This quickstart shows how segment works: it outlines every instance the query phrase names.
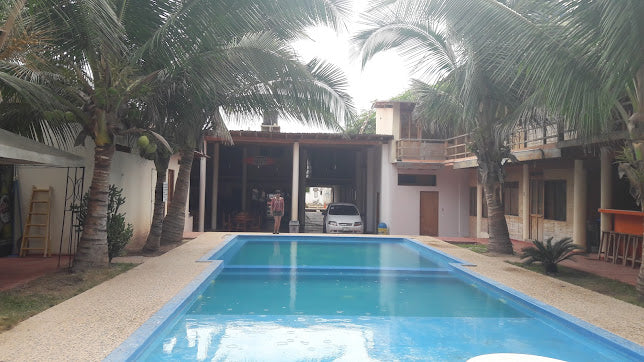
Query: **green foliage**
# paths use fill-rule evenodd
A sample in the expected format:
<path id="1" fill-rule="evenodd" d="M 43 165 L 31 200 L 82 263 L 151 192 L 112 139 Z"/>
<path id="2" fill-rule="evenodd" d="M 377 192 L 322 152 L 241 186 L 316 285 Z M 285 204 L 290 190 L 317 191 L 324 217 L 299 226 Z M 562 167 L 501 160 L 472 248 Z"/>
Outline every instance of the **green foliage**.
<path id="1" fill-rule="evenodd" d="M 574 256 L 573 251 L 581 247 L 575 244 L 574 244 L 571 238 L 567 237 L 558 241 L 553 244 L 552 241 L 553 237 L 545 239 L 545 242 L 534 240 L 533 242 L 534 246 L 525 248 L 522 250 L 521 259 L 527 259 L 523 264 L 531 264 L 534 262 L 541 262 L 545 270 L 546 274 L 558 274 L 558 269 L 557 264 L 562 261 L 568 259 Z"/>
<path id="2" fill-rule="evenodd" d="M 629 182 L 630 189 L 629 190 L 631 195 L 634 198 L 638 205 L 641 205 L 644 185 L 644 161 L 641 156 L 636 154 L 634 146 L 624 146 L 621 152 L 617 153 L 615 158 L 618 164 L 618 174 L 620 178 L 626 178 Z"/>
<path id="3" fill-rule="evenodd" d="M 370 110 L 362 113 L 356 118 L 348 122 L 348 123 L 344 133 L 352 135 L 359 134 L 376 134 L 376 113 L 374 109 Z"/>
<path id="4" fill-rule="evenodd" d="M 119 209 L 125 202 L 125 197 L 122 196 L 122 188 L 118 188 L 114 185 L 110 185 L 108 199 L 107 226 L 107 231 L 108 253 L 110 263 L 114 256 L 119 256 L 133 235 L 133 228 L 131 224 L 125 222 L 125 213 L 118 213 Z M 88 208 L 88 201 L 89 193 L 86 193 L 83 197 L 80 205 L 72 206 L 72 210 L 75 212 L 78 224 L 77 227 L 78 231 L 82 231 L 87 214 Z"/>

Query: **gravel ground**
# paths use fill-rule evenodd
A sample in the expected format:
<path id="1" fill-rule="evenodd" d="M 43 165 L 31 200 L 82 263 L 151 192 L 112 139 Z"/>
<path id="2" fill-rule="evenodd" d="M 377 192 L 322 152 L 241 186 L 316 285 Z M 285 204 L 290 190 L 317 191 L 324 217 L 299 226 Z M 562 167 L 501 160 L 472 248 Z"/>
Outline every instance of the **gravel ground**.
<path id="1" fill-rule="evenodd" d="M 207 263 L 194 262 L 225 239 L 227 233 L 206 233 L 158 257 L 135 257 L 141 265 L 69 300 L 47 310 L 21 323 L 12 330 L 0 334 L 0 361 L 93 361 L 103 359 L 195 277 L 206 268 Z M 644 346 L 644 309 L 588 290 L 505 263 L 507 256 L 492 257 L 478 254 L 429 237 L 416 237 L 420 241 L 473 264 L 471 270 L 517 290 L 579 318 Z"/>

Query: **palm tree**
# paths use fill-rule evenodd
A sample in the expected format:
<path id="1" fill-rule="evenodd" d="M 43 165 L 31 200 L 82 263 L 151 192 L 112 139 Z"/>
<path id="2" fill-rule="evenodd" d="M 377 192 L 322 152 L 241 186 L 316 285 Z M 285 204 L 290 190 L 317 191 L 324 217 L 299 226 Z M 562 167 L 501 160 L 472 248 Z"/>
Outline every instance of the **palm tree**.
<path id="1" fill-rule="evenodd" d="M 322 124 L 337 128 L 346 119 L 353 118 L 354 110 L 350 98 L 344 91 L 346 84 L 342 72 L 334 66 L 315 60 L 306 65 L 299 63 L 289 45 L 275 38 L 266 38 L 266 34 L 257 34 L 244 40 L 242 48 L 254 50 L 241 62 L 231 60 L 231 64 L 251 64 L 255 72 L 241 72 L 237 84 L 229 82 L 227 92 L 216 92 L 211 99 L 206 99 L 203 107 L 198 110 L 210 109 L 202 113 L 189 109 L 198 102 L 190 101 L 191 106 L 187 107 L 185 102 L 180 102 L 179 108 L 191 115 L 192 122 L 182 123 L 176 131 L 180 140 L 181 158 L 173 201 L 164 220 L 160 243 L 163 244 L 181 241 L 184 229 L 186 200 L 189 189 L 189 179 L 193 158 L 193 151 L 204 130 L 217 131 L 220 135 L 229 136 L 220 113 L 233 114 L 259 115 L 269 111 L 276 111 L 306 123 Z"/>
<path id="2" fill-rule="evenodd" d="M 428 12 L 439 18 L 449 19 L 452 31 L 459 36 L 465 36 L 480 45 L 504 44 L 506 50 L 496 54 L 495 61 L 499 64 L 492 76 L 498 79 L 519 80 L 517 86 L 535 90 L 534 99 L 561 117 L 569 129 L 575 129 L 581 136 L 595 134 L 612 129 L 614 118 L 624 122 L 630 133 L 630 142 L 637 172 L 631 175 L 644 174 L 644 136 L 641 131 L 644 120 L 644 25 L 641 20 L 644 4 L 641 0 L 593 0 L 583 1 L 567 0 L 521 1 L 481 0 L 468 2 L 468 7 L 457 1 L 445 0 L 410 1 L 417 10 Z M 641 266 L 636 286 L 640 296 L 644 299 L 644 265 Z M 630 183 L 641 184 L 635 177 Z M 521 64 L 521 68 L 516 69 L 515 64 Z"/>
<path id="3" fill-rule="evenodd" d="M 107 265 L 106 220 L 107 178 L 110 171 L 116 136 L 141 131 L 132 127 L 128 119 L 130 111 L 139 109 L 140 104 L 136 101 L 158 78 L 160 72 L 181 64 L 208 45 L 221 43 L 222 39 L 240 38 L 245 34 L 271 29 L 284 38 L 302 34 L 304 27 L 322 22 L 338 26 L 339 20 L 348 9 L 346 0 L 267 1 L 205 1 L 137 1 L 136 3 L 101 0 L 87 1 L 52 1 L 47 17 L 57 46 L 56 51 L 49 54 L 63 70 L 59 73 L 64 81 L 56 91 L 67 101 L 62 103 L 76 115 L 83 128 L 77 139 L 81 143 L 87 136 L 93 140 L 95 151 L 95 165 L 90 188 L 88 215 L 75 260 L 74 270 Z M 20 10 L 29 9 L 43 2 L 17 0 L 9 3 Z M 33 96 L 25 101 L 32 105 L 37 104 L 38 98 Z"/>
<path id="4" fill-rule="evenodd" d="M 300 63 L 291 47 L 283 37 L 271 31 L 262 31 L 230 39 L 227 43 L 210 46 L 184 63 L 181 69 L 168 70 L 159 75 L 164 78 L 145 102 L 151 109 L 152 123 L 164 125 L 165 131 L 161 133 L 175 143 L 181 155 L 179 172 L 172 203 L 160 229 L 160 219 L 164 208 L 159 187 L 163 183 L 167 161 L 162 171 L 157 167 L 157 189 L 155 193 L 155 209 L 150 233 L 144 249 L 148 251 L 158 250 L 160 244 L 180 241 L 183 233 L 186 197 L 189 190 L 189 177 L 193 159 L 193 152 L 204 130 L 215 131 L 225 137 L 230 137 L 219 113 L 259 115 L 267 111 L 277 111 L 308 123 L 338 124 L 353 116 L 353 107 L 344 89 L 346 83 L 340 71 L 332 66 L 318 61 L 313 61 L 306 65 Z"/>
<path id="5" fill-rule="evenodd" d="M 363 64 L 379 52 L 391 49 L 397 49 L 412 62 L 415 69 L 423 77 L 430 80 L 432 84 L 419 80 L 414 81 L 412 91 L 417 98 L 418 104 L 415 111 L 435 129 L 469 130 L 472 134 L 472 151 L 477 155 L 479 180 L 483 184 L 489 212 L 488 216 L 490 240 L 489 251 L 509 254 L 513 252 L 500 194 L 504 176 L 502 160 L 513 157 L 505 143 L 510 127 L 525 119 L 528 114 L 535 115 L 530 111 L 528 92 L 515 87 L 509 82 L 502 82 L 489 76 L 496 71 L 497 64 L 491 59 L 484 57 L 480 53 L 492 54 L 488 48 L 484 52 L 478 43 L 463 36 L 456 36 L 448 19 L 435 18 L 431 12 L 425 11 L 413 1 L 398 1 L 372 8 L 364 16 L 366 29 L 357 34 L 354 39 L 360 48 Z M 495 46 L 496 51 L 503 50 L 502 46 Z"/>
<path id="6" fill-rule="evenodd" d="M 0 127 L 44 143 L 55 144 L 62 146 L 68 145 L 78 130 L 69 122 L 75 120 L 75 115 L 59 110 L 71 106 L 56 95 L 51 86 L 60 80 L 55 71 L 60 70 L 42 54 L 52 54 L 55 49 L 54 36 L 47 23 L 41 19 L 46 18 L 48 8 L 46 2 L 27 5 L 25 0 L 6 1 L 0 7 L 0 89 Z"/>

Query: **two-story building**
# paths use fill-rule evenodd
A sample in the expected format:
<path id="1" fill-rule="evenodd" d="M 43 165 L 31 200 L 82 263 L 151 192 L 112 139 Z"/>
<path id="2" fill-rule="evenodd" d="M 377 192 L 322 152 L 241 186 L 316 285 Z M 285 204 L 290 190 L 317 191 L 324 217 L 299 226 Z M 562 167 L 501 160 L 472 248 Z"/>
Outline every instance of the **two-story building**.
<path id="1" fill-rule="evenodd" d="M 626 132 L 615 132 L 591 141 L 577 139 L 575 132 L 565 131 L 552 124 L 546 124 L 526 129 L 517 128 L 507 142 L 519 162 L 507 162 L 504 166 L 506 175 L 502 195 L 510 237 L 519 240 L 572 237 L 575 243 L 586 246 L 588 250 L 595 250 L 599 242 L 600 232 L 622 227 L 619 231 L 642 235 L 640 210 L 630 195 L 628 181 L 619 179 L 615 162 L 615 149 L 619 149 Z M 388 223 L 392 233 L 454 236 L 487 237 L 487 212 L 482 187 L 478 181 L 476 157 L 468 151 L 468 134 L 446 139 L 430 139 L 424 134 L 421 125 L 412 119 L 413 102 L 376 102 L 377 133 L 394 136 L 389 143 L 382 147 L 381 184 L 382 220 Z M 634 219 L 622 226 L 624 216 L 616 216 L 612 209 L 627 210 Z"/>

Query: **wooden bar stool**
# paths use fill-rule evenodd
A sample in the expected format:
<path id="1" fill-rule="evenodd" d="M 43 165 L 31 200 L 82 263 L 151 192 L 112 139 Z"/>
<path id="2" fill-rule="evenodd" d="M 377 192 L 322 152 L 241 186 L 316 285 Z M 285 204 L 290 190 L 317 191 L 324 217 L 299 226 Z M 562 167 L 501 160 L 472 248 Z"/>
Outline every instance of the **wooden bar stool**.
<path id="1" fill-rule="evenodd" d="M 612 231 L 603 231 L 601 236 L 600 241 L 598 252 L 598 260 L 601 260 L 603 256 L 606 261 L 606 257 L 609 243 L 611 238 L 614 238 L 614 232 Z"/>
<path id="2" fill-rule="evenodd" d="M 604 257 L 604 261 L 609 262 L 614 262 L 616 254 L 616 246 L 619 234 L 611 231 L 608 236 L 608 238 L 607 242 L 605 246 Z"/>
<path id="3" fill-rule="evenodd" d="M 624 264 L 625 266 L 627 261 L 630 261 L 633 268 L 635 268 L 638 263 L 641 265 L 642 261 L 641 256 L 642 256 L 641 252 L 643 244 L 643 235 L 631 235 L 630 242 L 627 246 L 625 252 L 625 259 Z"/>
<path id="4" fill-rule="evenodd" d="M 616 240 L 614 245 L 613 252 L 612 263 L 615 264 L 620 260 L 624 260 L 625 255 L 625 251 L 628 238 L 629 234 L 617 233 Z"/>
<path id="5" fill-rule="evenodd" d="M 633 250 L 636 246 L 638 242 L 638 236 L 636 235 L 629 234 L 623 250 L 624 250 L 623 255 L 624 255 L 622 259 L 622 265 L 625 266 L 630 260 L 631 264 L 634 261 L 633 256 L 634 258 L 634 254 Z"/>

